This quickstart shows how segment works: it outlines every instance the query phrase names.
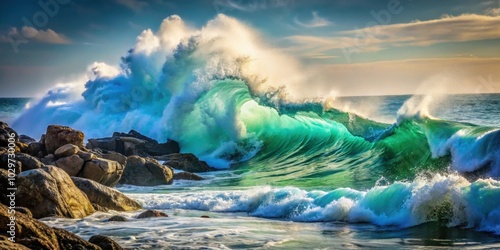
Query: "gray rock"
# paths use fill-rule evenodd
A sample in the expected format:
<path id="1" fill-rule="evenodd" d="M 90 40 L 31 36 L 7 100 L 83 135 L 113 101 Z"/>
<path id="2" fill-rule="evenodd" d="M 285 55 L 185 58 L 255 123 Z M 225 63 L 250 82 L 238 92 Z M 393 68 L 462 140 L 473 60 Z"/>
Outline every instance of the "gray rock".
<path id="1" fill-rule="evenodd" d="M 112 151 L 108 151 L 110 152 L 104 153 L 102 154 L 102 158 L 119 162 L 121 164 L 126 167 L 127 157 L 119 153 Z"/>
<path id="2" fill-rule="evenodd" d="M 196 174 L 188 172 L 178 172 L 180 173 L 175 173 L 173 176 L 173 180 L 192 180 L 197 181 L 204 180 L 202 177 Z"/>
<path id="3" fill-rule="evenodd" d="M 91 203 L 85 194 L 76 187 L 68 174 L 61 169 L 53 166 L 45 166 L 40 169 L 36 169 L 23 172 L 18 175 L 17 184 L 18 185 L 16 201 L 16 205 L 28 208 L 33 214 L 33 218 L 39 218 L 51 216 L 58 216 L 70 218 L 81 218 L 92 214 L 94 210 Z"/>
<path id="4" fill-rule="evenodd" d="M 72 144 L 67 144 L 58 148 L 54 153 L 54 155 L 58 158 L 62 158 L 74 155 L 78 153 L 79 149 L 78 147 Z"/>
<path id="5" fill-rule="evenodd" d="M 168 217 L 168 215 L 163 212 L 156 210 L 148 210 L 144 212 L 143 212 L 136 217 L 139 219 L 143 218 L 158 217 Z"/>
<path id="6" fill-rule="evenodd" d="M 139 156 L 129 156 L 127 159 L 127 164 L 121 180 L 120 181 L 121 184 L 127 184 L 141 186 L 150 186 L 170 184 L 173 176 L 173 173 L 171 169 L 165 166 L 162 166 L 159 162 L 154 159 L 150 158 L 143 158 Z"/>
<path id="7" fill-rule="evenodd" d="M 212 171 L 216 169 L 209 167 L 207 163 L 198 159 L 194 154 L 188 153 L 187 154 L 183 153 L 177 153 L 175 154 L 163 155 L 160 159 L 165 161 L 163 164 L 171 167 L 175 169 L 181 170 L 194 173 L 199 172 L 203 172 Z"/>
<path id="8" fill-rule="evenodd" d="M 65 157 L 60 159 L 55 162 L 56 166 L 64 170 L 68 175 L 73 176 L 77 176 L 80 172 L 84 164 L 84 160 L 82 159 L 77 155 L 70 155 L 72 156 Z"/>
<path id="9" fill-rule="evenodd" d="M 134 211 L 142 208 L 137 202 L 129 198 L 120 192 L 108 187 L 91 180 L 75 177 L 72 178 L 74 183 L 79 189 L 85 193 L 91 202 L 108 209 L 119 211 Z"/>
<path id="10" fill-rule="evenodd" d="M 32 143 L 37 141 L 35 139 L 30 137 L 26 135 L 19 135 L 18 141 L 19 140 L 21 142 L 30 145 L 28 144 Z"/>
<path id="11" fill-rule="evenodd" d="M 77 154 L 78 156 L 86 162 L 96 158 L 96 155 L 90 152 L 83 151 L 79 151 Z"/>
<path id="12" fill-rule="evenodd" d="M 41 168 L 44 164 L 41 162 L 36 158 L 30 155 L 22 153 L 18 153 L 20 154 L 16 154 L 15 160 L 21 162 L 22 166 L 22 171 L 24 171 Z"/>
<path id="13" fill-rule="evenodd" d="M 100 158 L 94 158 L 84 164 L 83 170 L 80 172 L 79 176 L 84 178 L 93 180 L 104 185 L 112 187 L 116 185 L 120 179 L 123 173 L 123 165 L 119 164 L 118 162 Z"/>
<path id="14" fill-rule="evenodd" d="M 111 222 L 125 222 L 129 220 L 126 217 L 118 215 L 116 215 L 111 217 L 106 221 Z"/>
<path id="15" fill-rule="evenodd" d="M 41 249 L 45 250 L 60 249 L 99 250 L 100 248 L 96 245 L 84 240 L 78 236 L 63 229 L 52 228 L 41 222 L 22 213 L 16 213 L 16 235 L 15 242 L 10 246 L 0 242 L 0 249 L 24 250 L 25 249 Z M 5 206 L 0 204 L 0 222 L 1 220 L 0 230 L 2 230 L 2 234 L 6 234 L 6 225 L 12 215 L 8 213 L 9 209 Z M 35 172 L 40 170 L 31 170 Z"/>
<path id="16" fill-rule="evenodd" d="M 42 143 L 38 142 L 33 142 L 28 145 L 27 151 L 30 155 L 38 157 L 44 156 L 46 151 L 44 146 Z"/>
<path id="17" fill-rule="evenodd" d="M 89 240 L 89 242 L 94 244 L 98 246 L 103 250 L 123 250 L 123 249 L 119 244 L 114 241 L 109 237 L 101 235 L 94 235 L 96 236 L 92 236 Z"/>

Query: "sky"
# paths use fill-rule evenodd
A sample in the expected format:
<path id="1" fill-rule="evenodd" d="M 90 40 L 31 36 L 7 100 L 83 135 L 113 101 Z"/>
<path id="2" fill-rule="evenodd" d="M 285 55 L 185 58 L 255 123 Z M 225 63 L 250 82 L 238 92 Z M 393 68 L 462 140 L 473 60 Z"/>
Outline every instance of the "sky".
<path id="1" fill-rule="evenodd" d="M 30 97 L 39 95 L 59 82 L 69 81 L 78 77 L 94 62 L 103 62 L 110 65 L 120 65 L 120 59 L 133 47 L 142 31 L 148 29 L 157 30 L 164 19 L 171 15 L 179 15 L 189 26 L 200 28 L 220 14 L 233 17 L 256 30 L 269 45 L 296 58 L 307 71 L 312 72 L 317 76 L 303 83 L 308 89 L 318 89 L 317 96 L 328 90 L 342 96 L 443 93 L 500 93 L 500 0 L 443 0 L 439 1 L 417 0 L 312 0 L 308 1 L 290 0 L 189 0 L 179 1 L 157 0 L 42 0 L 38 1 L 22 0 L 5 0 L 0 2 L 0 97 Z"/>

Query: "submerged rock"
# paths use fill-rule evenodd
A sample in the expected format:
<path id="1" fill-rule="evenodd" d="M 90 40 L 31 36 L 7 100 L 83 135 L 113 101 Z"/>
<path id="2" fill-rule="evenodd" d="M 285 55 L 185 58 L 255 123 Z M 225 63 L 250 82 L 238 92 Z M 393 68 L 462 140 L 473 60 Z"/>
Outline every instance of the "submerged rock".
<path id="1" fill-rule="evenodd" d="M 124 222 L 129 220 L 126 217 L 118 215 L 116 215 L 111 217 L 106 221 L 111 222 Z"/>
<path id="2" fill-rule="evenodd" d="M 143 218 L 158 217 L 168 217 L 168 215 L 163 212 L 156 210 L 148 210 L 143 212 L 136 217 L 139 219 Z"/>
<path id="3" fill-rule="evenodd" d="M 33 217 L 38 218 L 53 216 L 58 216 L 70 218 L 81 218 L 89 215 L 93 213 L 94 209 L 86 195 L 76 187 L 69 175 L 61 169 L 53 166 L 45 166 L 40 169 L 36 169 L 23 172 L 18 175 L 17 184 L 18 185 L 16 201 L 18 206 L 26 207 L 33 213 Z"/>
<path id="4" fill-rule="evenodd" d="M 94 235 L 96 236 L 92 236 L 89 240 L 89 242 L 94 244 L 98 246 L 103 250 L 123 250 L 123 248 L 113 240 L 109 237 L 101 235 Z"/>
<path id="5" fill-rule="evenodd" d="M 125 168 L 124 173 L 120 182 L 122 184 L 127 184 L 141 186 L 150 186 L 170 184 L 173 176 L 173 173 L 171 169 L 167 167 L 160 164 L 157 160 L 150 158 L 143 158 L 139 156 L 129 156 L 127 159 L 127 164 Z"/>
<path id="6" fill-rule="evenodd" d="M 0 249 L 40 249 L 44 250 L 61 249 L 78 249 L 97 250 L 101 249 L 100 247 L 84 240 L 78 236 L 65 230 L 61 229 L 52 228 L 43 223 L 36 220 L 22 213 L 16 213 L 15 239 L 16 243 L 10 244 L 4 242 L 0 244 Z M 4 235 L 8 230 L 7 225 L 10 221 L 11 214 L 7 213 L 9 212 L 8 208 L 0 203 L 0 229 Z M 13 246 L 14 244 L 16 248 L 8 248 Z M 40 170 L 31 170 L 34 171 L 42 171 Z"/>
<path id="7" fill-rule="evenodd" d="M 72 177 L 73 182 L 79 189 L 85 193 L 91 202 L 108 209 L 119 211 L 134 211 L 142 208 L 137 202 L 129 198 L 120 192 L 108 187 L 91 180 L 76 177 Z"/>
<path id="8" fill-rule="evenodd" d="M 177 153 L 163 156 L 158 159 L 166 161 L 163 164 L 179 170 L 190 172 L 204 172 L 216 170 L 217 169 L 212 168 L 204 161 L 200 161 L 194 154 L 188 153 Z"/>
<path id="9" fill-rule="evenodd" d="M 203 180 L 205 179 L 196 174 L 188 172 L 178 172 L 180 173 L 175 173 L 173 176 L 173 180 L 191 180 L 198 181 Z"/>
<path id="10" fill-rule="evenodd" d="M 46 134 L 43 141 L 48 154 L 53 154 L 58 148 L 67 144 L 72 144 L 80 148 L 84 148 L 83 142 L 84 140 L 84 136 L 83 132 L 73 129 L 69 127 L 57 125 L 48 126 Z"/>

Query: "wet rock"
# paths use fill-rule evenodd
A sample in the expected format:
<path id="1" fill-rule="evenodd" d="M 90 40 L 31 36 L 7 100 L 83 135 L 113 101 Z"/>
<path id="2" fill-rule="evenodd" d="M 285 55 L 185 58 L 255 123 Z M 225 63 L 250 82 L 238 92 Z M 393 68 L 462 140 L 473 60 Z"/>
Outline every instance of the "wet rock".
<path id="1" fill-rule="evenodd" d="M 65 157 L 58 160 L 55 163 L 56 166 L 64 170 L 68 175 L 73 176 L 77 176 L 80 172 L 84 164 L 84 160 L 82 159 L 77 155 L 70 155 L 72 156 Z"/>
<path id="2" fill-rule="evenodd" d="M 127 184 L 141 186 L 150 186 L 170 184 L 173 176 L 173 173 L 171 169 L 165 166 L 162 166 L 159 162 L 154 159 L 150 158 L 143 158 L 139 156 L 129 156 L 127 159 L 127 164 L 125 168 L 124 173 L 120 182 L 122 184 Z"/>
<path id="3" fill-rule="evenodd" d="M 123 250 L 123 248 L 109 237 L 100 235 L 94 235 L 96 236 L 92 236 L 89 240 L 89 242 L 94 244 L 98 246 L 103 250 Z"/>
<path id="4" fill-rule="evenodd" d="M 33 217 L 38 218 L 53 216 L 58 216 L 70 218 L 81 218 L 92 214 L 94 210 L 86 195 L 76 187 L 68 174 L 63 170 L 54 166 L 45 166 L 39 169 L 25 171 L 18 175 L 17 182 L 18 187 L 16 201 L 18 206 L 26 207 L 33 213 Z"/>
<path id="5" fill-rule="evenodd" d="M 196 173 L 197 172 L 203 172 L 212 171 L 216 169 L 209 167 L 207 163 L 198 159 L 194 154 L 188 153 L 187 154 L 183 153 L 177 153 L 173 154 L 165 155 L 158 159 L 166 161 L 163 164 L 171 167 L 175 169 Z"/>
<path id="6" fill-rule="evenodd" d="M 74 155 L 78 153 L 79 149 L 78 147 L 72 144 L 67 144 L 58 148 L 54 153 L 54 155 L 58 158 L 62 158 Z"/>
<path id="7" fill-rule="evenodd" d="M 178 172 L 180 173 L 175 173 L 173 176 L 173 180 L 192 180 L 197 181 L 204 180 L 202 177 L 196 174 L 188 172 Z"/>
<path id="8" fill-rule="evenodd" d="M 83 143 L 84 139 L 84 135 L 81 131 L 75 130 L 69 127 L 57 125 L 50 125 L 47 129 L 44 139 L 45 147 L 48 154 L 53 154 L 58 148 L 67 144 L 72 144 L 80 148 L 84 148 Z"/>
<path id="9" fill-rule="evenodd" d="M 91 202 L 108 209 L 119 211 L 134 211 L 142 208 L 137 202 L 129 198 L 120 192 L 108 187 L 91 180 L 75 177 L 71 178 L 75 184 L 79 189 L 85 193 Z"/>
<path id="10" fill-rule="evenodd" d="M 80 177 L 93 180 L 104 185 L 112 187 L 116 185 L 120 179 L 123 173 L 124 169 L 123 165 L 119 164 L 118 162 L 100 158 L 94 158 L 84 164 L 83 168 L 78 177 Z"/>
<path id="11" fill-rule="evenodd" d="M 202 216 L 199 217 L 201 218 L 210 218 L 210 217 L 206 215 L 202 215 Z"/>
<path id="12" fill-rule="evenodd" d="M 111 222 L 125 222 L 129 220 L 126 217 L 118 215 L 116 215 L 111 217 L 106 221 Z"/>
<path id="13" fill-rule="evenodd" d="M 74 234 L 62 229 L 51 228 L 45 224 L 22 213 L 16 213 L 15 241 L 16 248 L 7 248 L 12 246 L 5 247 L 6 243 L 0 243 L 0 249 L 39 249 L 43 250 L 62 249 L 76 249 L 97 250 L 101 249 L 98 246 L 86 241 Z M 8 207 L 0 204 L 0 230 L 3 232 L 8 232 L 7 225 L 10 221 L 10 215 L 8 212 Z M 33 171 L 42 171 L 40 170 L 30 170 Z"/>
<path id="14" fill-rule="evenodd" d="M 144 212 L 143 212 L 137 216 L 137 219 L 147 218 L 154 217 L 168 217 L 168 215 L 163 212 L 156 210 L 148 210 Z"/>

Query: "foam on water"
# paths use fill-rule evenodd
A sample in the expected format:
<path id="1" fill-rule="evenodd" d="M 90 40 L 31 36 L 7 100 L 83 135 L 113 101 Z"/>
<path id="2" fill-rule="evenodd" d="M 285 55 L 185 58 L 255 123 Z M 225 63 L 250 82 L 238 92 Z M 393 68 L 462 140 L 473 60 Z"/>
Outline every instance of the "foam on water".
<path id="1" fill-rule="evenodd" d="M 252 216 L 304 222 L 318 222 L 339 221 L 353 223 L 370 223 L 382 226 L 410 227 L 431 221 L 444 221 L 449 227 L 462 226 L 500 234 L 499 219 L 500 205 L 497 201 L 500 197 L 500 182 L 491 179 L 481 180 L 471 183 L 457 175 L 436 175 L 431 180 L 418 179 L 412 182 L 396 182 L 387 186 L 377 186 L 365 191 L 359 191 L 349 188 L 339 188 L 330 192 L 320 191 L 307 191 L 292 187 L 279 188 L 265 187 L 256 187 L 248 190 L 226 191 L 208 191 L 180 192 L 164 194 L 129 194 L 147 208 L 162 209 L 187 209 L 218 212 L 245 212 Z"/>

